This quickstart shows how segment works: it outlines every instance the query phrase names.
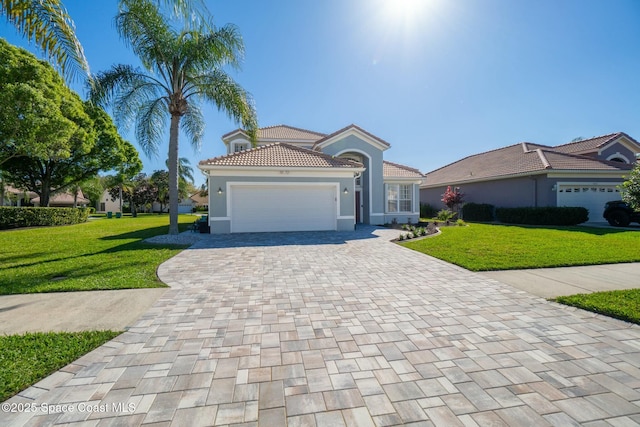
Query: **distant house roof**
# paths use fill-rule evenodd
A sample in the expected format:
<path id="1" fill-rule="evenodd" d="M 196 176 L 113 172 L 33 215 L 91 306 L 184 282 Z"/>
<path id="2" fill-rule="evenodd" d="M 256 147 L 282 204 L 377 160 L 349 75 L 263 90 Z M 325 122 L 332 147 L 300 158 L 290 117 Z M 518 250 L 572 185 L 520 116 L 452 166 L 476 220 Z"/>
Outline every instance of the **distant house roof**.
<path id="1" fill-rule="evenodd" d="M 51 196 L 49 200 L 49 205 L 67 205 L 72 206 L 74 202 L 74 195 L 69 193 L 60 193 Z M 78 194 L 77 201 L 78 204 L 87 204 L 91 201 L 89 199 L 85 198 L 81 190 L 80 190 Z M 31 202 L 35 204 L 39 204 L 40 200 L 40 196 L 37 196 L 33 198 L 32 197 Z"/>
<path id="2" fill-rule="evenodd" d="M 9 185 L 8 185 L 4 187 L 5 193 L 10 193 L 16 195 L 23 195 L 25 192 L 25 190 L 21 190 Z M 32 199 L 38 195 L 35 192 L 31 191 L 26 191 L 26 192 L 30 199 Z"/>
<path id="3" fill-rule="evenodd" d="M 585 143 L 579 151 L 588 150 L 584 147 L 594 146 L 597 142 L 600 146 L 613 140 L 613 134 L 575 143 L 567 144 L 557 147 L 552 147 L 525 142 L 469 156 L 426 174 L 425 186 L 447 185 L 458 183 L 500 178 L 514 175 L 523 175 L 539 173 L 549 170 L 555 170 L 624 171 L 632 169 L 633 165 L 617 162 L 605 161 L 586 156 L 566 153 L 572 149 L 566 147 L 573 144 Z"/>
<path id="4" fill-rule="evenodd" d="M 284 143 L 277 143 L 271 144 L 239 152 L 204 160 L 199 163 L 202 166 L 225 166 L 268 167 L 297 167 L 320 168 L 363 168 L 362 164 L 350 160 L 333 157 L 329 155 L 303 148 Z"/>
<path id="5" fill-rule="evenodd" d="M 276 125 L 257 129 L 257 136 L 258 140 L 280 140 L 284 141 L 288 140 L 303 141 L 308 141 L 312 143 L 325 136 L 325 134 L 308 130 L 285 125 Z M 238 133 L 245 135 L 247 134 L 241 129 L 237 129 L 222 136 L 223 141 L 231 136 Z"/>
<path id="6" fill-rule="evenodd" d="M 386 161 L 383 161 L 383 176 L 386 177 L 416 178 L 423 178 L 424 175 L 418 170 L 410 167 Z"/>
<path id="7" fill-rule="evenodd" d="M 209 201 L 207 196 L 202 196 L 199 191 L 190 196 L 190 198 L 196 205 L 200 206 L 204 205 L 208 205 Z"/>

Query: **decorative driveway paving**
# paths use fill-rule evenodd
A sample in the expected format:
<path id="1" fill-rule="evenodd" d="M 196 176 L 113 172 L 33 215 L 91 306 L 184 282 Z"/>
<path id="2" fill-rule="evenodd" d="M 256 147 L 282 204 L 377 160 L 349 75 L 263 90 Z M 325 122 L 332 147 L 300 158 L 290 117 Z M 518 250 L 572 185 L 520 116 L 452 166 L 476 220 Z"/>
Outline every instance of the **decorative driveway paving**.
<path id="1" fill-rule="evenodd" d="M 640 424 L 640 327 L 551 303 L 492 280 L 388 242 L 398 232 L 365 228 L 353 233 L 302 233 L 209 237 L 163 264 L 157 273 L 171 288 L 129 331 L 8 401 L 37 412 L 0 413 L 2 425 L 38 425 L 65 424 L 93 426 L 133 425 L 176 426 L 242 425 L 247 426 L 379 426 L 396 425 L 455 426 L 546 425 L 627 426 Z"/>

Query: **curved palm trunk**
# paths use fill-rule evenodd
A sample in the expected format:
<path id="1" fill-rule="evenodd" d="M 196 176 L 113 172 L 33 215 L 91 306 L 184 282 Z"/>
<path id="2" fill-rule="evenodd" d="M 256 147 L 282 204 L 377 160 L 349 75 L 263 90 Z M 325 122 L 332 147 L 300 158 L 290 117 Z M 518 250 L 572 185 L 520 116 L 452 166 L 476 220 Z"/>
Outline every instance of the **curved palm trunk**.
<path id="1" fill-rule="evenodd" d="M 179 124 L 181 116 L 179 115 L 171 115 L 169 149 L 168 157 L 169 181 L 169 199 L 170 219 L 169 234 L 174 235 L 179 234 L 178 223 L 178 200 L 179 196 L 178 189 L 178 146 L 179 148 L 178 138 Z"/>

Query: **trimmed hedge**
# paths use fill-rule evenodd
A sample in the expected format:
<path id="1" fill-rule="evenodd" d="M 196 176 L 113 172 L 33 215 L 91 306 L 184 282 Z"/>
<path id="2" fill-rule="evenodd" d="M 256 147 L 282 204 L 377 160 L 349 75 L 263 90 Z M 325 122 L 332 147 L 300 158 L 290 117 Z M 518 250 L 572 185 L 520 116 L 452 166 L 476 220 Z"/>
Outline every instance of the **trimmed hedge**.
<path id="1" fill-rule="evenodd" d="M 425 203 L 420 203 L 420 217 L 423 218 L 432 218 L 436 216 L 438 211 L 437 209 L 429 204 Z"/>
<path id="2" fill-rule="evenodd" d="M 490 204 L 466 203 L 462 208 L 462 217 L 465 221 L 469 221 L 490 222 L 494 220 L 494 206 Z"/>
<path id="3" fill-rule="evenodd" d="M 539 225 L 576 225 L 588 221 L 588 209 L 581 207 L 526 207 L 522 208 L 496 208 L 496 218 L 499 222 L 514 224 Z"/>
<path id="4" fill-rule="evenodd" d="M 89 214 L 89 208 L 74 208 L 22 207 L 0 207 L 0 229 L 6 229 L 23 227 L 64 225 L 77 224 L 82 222 L 86 222 Z"/>

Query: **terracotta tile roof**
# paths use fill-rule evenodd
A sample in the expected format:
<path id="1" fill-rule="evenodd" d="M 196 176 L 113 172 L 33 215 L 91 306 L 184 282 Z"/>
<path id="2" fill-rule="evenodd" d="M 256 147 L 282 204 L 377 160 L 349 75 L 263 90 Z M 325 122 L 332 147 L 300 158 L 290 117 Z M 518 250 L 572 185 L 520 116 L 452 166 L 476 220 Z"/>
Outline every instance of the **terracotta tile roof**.
<path id="1" fill-rule="evenodd" d="M 314 145 L 314 148 L 323 142 L 330 139 L 335 136 L 348 130 L 351 128 L 356 129 L 374 139 L 383 145 L 388 147 L 392 146 L 389 143 L 354 124 L 351 124 L 343 128 L 330 134 L 326 135 L 321 139 L 317 140 Z"/>
<path id="2" fill-rule="evenodd" d="M 627 135 L 621 132 L 605 135 L 584 140 L 578 141 L 556 146 L 554 147 L 554 151 L 566 153 L 575 153 L 595 150 L 605 145 L 621 136 Z"/>
<path id="3" fill-rule="evenodd" d="M 553 151 L 545 151 L 545 155 L 551 165 L 551 169 L 558 170 L 610 170 L 623 171 L 633 169 L 634 165 L 625 163 L 600 160 L 590 157 L 579 155 L 560 153 Z"/>
<path id="4" fill-rule="evenodd" d="M 74 196 L 69 193 L 61 193 L 50 196 L 49 204 L 56 204 L 73 205 L 74 200 Z M 86 204 L 90 202 L 90 200 L 85 198 L 81 190 L 79 192 L 77 199 L 77 204 Z M 32 197 L 31 202 L 36 203 L 40 203 L 40 198 L 41 197 L 37 196 L 33 198 Z"/>
<path id="5" fill-rule="evenodd" d="M 201 161 L 199 164 L 203 166 L 236 166 L 259 167 L 299 167 L 322 168 L 363 168 L 362 164 L 349 160 L 333 157 L 329 155 L 303 148 L 284 143 L 276 143 L 218 157 Z"/>
<path id="6" fill-rule="evenodd" d="M 203 196 L 199 192 L 195 193 L 189 197 L 192 201 L 198 205 L 206 205 L 210 202 L 209 201 L 207 196 Z"/>
<path id="7" fill-rule="evenodd" d="M 425 186 L 444 185 L 510 176 L 532 174 L 550 169 L 557 170 L 601 170 L 622 171 L 632 169 L 632 165 L 621 163 L 604 161 L 585 156 L 575 155 L 559 152 L 553 147 L 523 142 L 518 144 L 466 157 L 443 167 L 427 173 Z"/>
<path id="8" fill-rule="evenodd" d="M 406 166 L 386 161 L 383 161 L 383 177 L 421 178 L 422 178 L 423 174 L 419 170 Z"/>
<path id="9" fill-rule="evenodd" d="M 258 139 L 281 139 L 285 140 L 289 139 L 294 140 L 304 140 L 315 141 L 324 137 L 325 134 L 308 130 L 285 125 L 278 125 L 258 129 Z"/>
<path id="10" fill-rule="evenodd" d="M 273 126 L 258 128 L 257 136 L 258 140 L 282 140 L 283 142 L 287 140 L 304 141 L 314 142 L 324 137 L 325 134 L 308 130 L 285 125 L 277 125 Z M 237 129 L 222 136 L 222 140 L 238 132 L 244 133 L 243 129 Z"/>

